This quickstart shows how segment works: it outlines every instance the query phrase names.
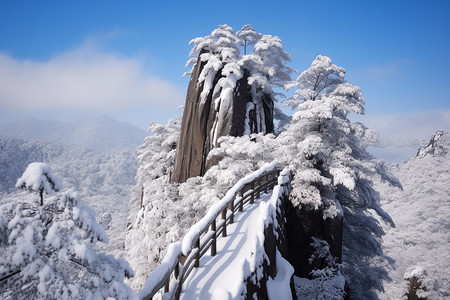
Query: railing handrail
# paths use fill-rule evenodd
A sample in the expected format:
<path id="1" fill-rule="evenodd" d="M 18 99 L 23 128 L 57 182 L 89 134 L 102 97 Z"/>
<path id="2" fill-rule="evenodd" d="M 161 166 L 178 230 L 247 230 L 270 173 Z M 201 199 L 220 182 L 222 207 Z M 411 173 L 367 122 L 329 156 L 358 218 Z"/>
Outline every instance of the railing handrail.
<path id="1" fill-rule="evenodd" d="M 204 217 L 191 227 L 184 237 L 182 242 L 171 243 L 168 248 L 167 253 L 160 265 L 150 274 L 143 289 L 139 294 L 141 299 L 151 299 L 160 290 L 164 287 L 164 293 L 169 293 L 169 298 L 178 298 L 181 291 L 182 285 L 194 267 L 198 267 L 200 259 L 210 247 L 212 256 L 216 255 L 216 239 L 222 232 L 222 236 L 226 236 L 226 226 L 234 221 L 234 214 L 237 210 L 242 211 L 244 204 L 248 202 L 253 203 L 254 197 L 259 198 L 260 191 L 272 188 L 277 184 L 277 180 L 280 170 L 276 168 L 273 162 L 252 173 L 239 180 L 231 189 L 229 189 L 224 197 L 213 205 L 207 212 Z M 208 235 L 208 229 L 213 232 Z M 234 205 L 237 199 L 238 206 Z M 173 280 L 173 284 L 171 284 L 171 275 Z M 216 220 L 221 217 L 220 222 Z"/>

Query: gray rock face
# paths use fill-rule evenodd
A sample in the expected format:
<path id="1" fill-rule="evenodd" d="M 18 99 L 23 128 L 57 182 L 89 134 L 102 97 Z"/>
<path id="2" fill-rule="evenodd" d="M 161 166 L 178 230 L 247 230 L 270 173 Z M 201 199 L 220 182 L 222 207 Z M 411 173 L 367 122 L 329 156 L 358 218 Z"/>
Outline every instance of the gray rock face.
<path id="1" fill-rule="evenodd" d="M 338 263 L 342 263 L 342 244 L 343 222 L 343 216 L 338 215 L 334 218 L 330 218 L 324 219 L 322 210 L 310 210 L 303 208 L 294 207 L 290 202 L 286 202 L 284 208 L 286 216 L 286 236 L 288 247 L 288 254 L 287 259 L 295 269 L 295 275 L 304 278 L 310 278 L 310 272 L 314 269 L 319 269 L 325 267 L 324 261 L 316 261 L 312 264 L 308 261 L 313 253 L 314 249 L 311 244 L 313 236 L 326 240 L 330 247 L 331 255 L 336 258 Z"/>
<path id="2" fill-rule="evenodd" d="M 207 97 L 202 100 L 201 95 L 204 88 L 204 82 L 199 83 L 199 76 L 206 63 L 199 60 L 195 66 L 189 83 L 182 121 L 181 133 L 177 148 L 174 171 L 172 175 L 172 182 L 185 182 L 189 177 L 202 176 L 216 161 L 206 161 L 208 154 L 217 144 L 218 138 L 222 136 L 243 136 L 247 129 L 247 133 L 273 133 L 273 118 L 274 102 L 270 95 L 265 95 L 258 101 L 253 98 L 248 81 L 248 72 L 244 70 L 244 76 L 237 81 L 231 101 L 217 101 L 218 97 L 216 90 L 218 81 L 224 76 L 218 71 Z"/>
<path id="3" fill-rule="evenodd" d="M 200 102 L 200 95 L 203 89 L 203 83 L 198 85 L 198 78 L 205 62 L 201 62 L 196 65 L 190 79 L 186 99 L 182 121 L 182 126 L 179 141 L 177 145 L 177 151 L 174 170 L 172 177 L 172 182 L 185 182 L 188 178 L 202 174 L 203 160 L 203 155 L 205 143 L 207 136 L 207 127 L 211 102 L 211 92 L 204 102 Z"/>

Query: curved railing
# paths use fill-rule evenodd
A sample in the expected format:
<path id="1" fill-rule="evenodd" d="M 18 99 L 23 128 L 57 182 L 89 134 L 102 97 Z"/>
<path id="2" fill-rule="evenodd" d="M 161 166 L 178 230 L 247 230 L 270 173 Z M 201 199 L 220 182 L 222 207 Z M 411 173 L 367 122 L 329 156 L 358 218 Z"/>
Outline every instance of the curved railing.
<path id="1" fill-rule="evenodd" d="M 266 192 L 271 189 L 276 185 L 280 170 L 276 169 L 274 164 L 269 164 L 264 167 L 252 173 L 238 181 L 226 194 L 223 198 L 212 206 L 201 220 L 192 226 L 181 242 L 173 243 L 168 247 L 167 253 L 160 265 L 150 274 L 143 289 L 139 294 L 141 299 L 151 299 L 161 290 L 164 299 L 178 299 L 184 282 L 194 268 L 199 267 L 200 258 L 210 249 L 210 256 L 215 256 L 217 252 L 217 245 L 216 240 L 221 234 L 224 238 L 227 234 L 227 225 L 234 223 L 234 213 L 243 211 L 244 204 L 249 203 L 253 203 L 255 198 L 259 198 L 262 191 Z"/>

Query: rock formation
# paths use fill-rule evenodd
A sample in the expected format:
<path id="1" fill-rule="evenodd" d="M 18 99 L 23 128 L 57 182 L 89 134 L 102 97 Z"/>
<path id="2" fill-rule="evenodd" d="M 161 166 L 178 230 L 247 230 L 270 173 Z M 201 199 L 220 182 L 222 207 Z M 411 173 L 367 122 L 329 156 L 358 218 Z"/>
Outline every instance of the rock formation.
<path id="1" fill-rule="evenodd" d="M 215 162 L 211 161 L 207 162 L 207 157 L 210 150 L 217 146 L 218 139 L 222 136 L 242 136 L 246 133 L 270 133 L 274 131 L 273 119 L 274 102 L 271 96 L 263 95 L 258 101 L 253 98 L 248 81 L 248 71 L 244 70 L 244 75 L 237 81 L 231 98 L 226 101 L 220 98 L 220 92 L 219 79 L 227 77 L 219 70 L 216 75 L 206 97 L 203 97 L 205 81 L 199 81 L 199 77 L 206 62 L 200 60 L 201 51 L 198 61 L 193 69 L 188 88 L 182 121 L 181 135 L 177 147 L 174 171 L 171 178 L 173 182 L 184 182 L 189 178 L 195 176 L 202 176 Z"/>

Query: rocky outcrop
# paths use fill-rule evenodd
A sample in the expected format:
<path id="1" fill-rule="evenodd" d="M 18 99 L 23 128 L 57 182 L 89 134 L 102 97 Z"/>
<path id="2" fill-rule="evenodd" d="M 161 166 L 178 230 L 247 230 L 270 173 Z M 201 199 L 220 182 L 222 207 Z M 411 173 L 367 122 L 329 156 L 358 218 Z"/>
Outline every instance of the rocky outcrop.
<path id="1" fill-rule="evenodd" d="M 428 155 L 440 157 L 444 157 L 447 154 L 448 148 L 445 146 L 449 144 L 448 142 L 449 138 L 448 137 L 448 133 L 446 133 L 442 130 L 438 130 L 437 132 L 433 134 L 429 142 L 426 146 L 419 148 L 416 157 L 418 158 L 422 158 Z"/>
<path id="2" fill-rule="evenodd" d="M 203 89 L 204 83 L 198 84 L 198 78 L 206 62 L 198 62 L 193 70 L 188 87 L 182 122 L 182 126 L 179 141 L 177 145 L 177 153 L 175 159 L 174 171 L 172 177 L 172 182 L 183 182 L 190 177 L 202 174 L 204 146 L 208 132 L 206 132 L 211 104 L 211 93 L 206 97 L 205 101 L 200 102 L 200 95 Z M 218 78 L 215 78 L 214 83 L 217 83 Z"/>
<path id="3" fill-rule="evenodd" d="M 215 162 L 207 162 L 206 159 L 210 150 L 217 146 L 217 140 L 222 136 L 241 136 L 247 133 L 273 133 L 273 114 L 274 106 L 273 99 L 268 95 L 262 95 L 261 99 L 254 99 L 248 81 L 248 72 L 244 70 L 244 75 L 236 83 L 231 99 L 224 100 L 219 97 L 220 86 L 217 86 L 219 80 L 224 77 L 221 71 L 217 72 L 209 91 L 204 91 L 204 81 L 199 82 L 199 77 L 206 63 L 199 58 L 192 72 L 188 88 L 182 122 L 181 133 L 177 148 L 174 171 L 171 178 L 172 182 L 185 182 L 189 177 L 202 176 Z M 202 97 L 202 92 L 208 96 Z"/>
<path id="4" fill-rule="evenodd" d="M 314 269 L 321 269 L 325 267 L 324 262 L 316 261 L 311 264 L 309 260 L 314 251 L 312 244 L 312 237 L 320 238 L 324 240 L 329 244 L 331 255 L 336 258 L 339 264 L 342 260 L 342 241 L 343 215 L 338 215 L 334 218 L 323 218 L 323 212 L 318 210 L 294 207 L 291 202 L 285 202 L 286 220 L 286 238 L 288 246 L 288 254 L 287 259 L 295 269 L 295 275 L 299 277 L 310 278 L 310 272 Z"/>

